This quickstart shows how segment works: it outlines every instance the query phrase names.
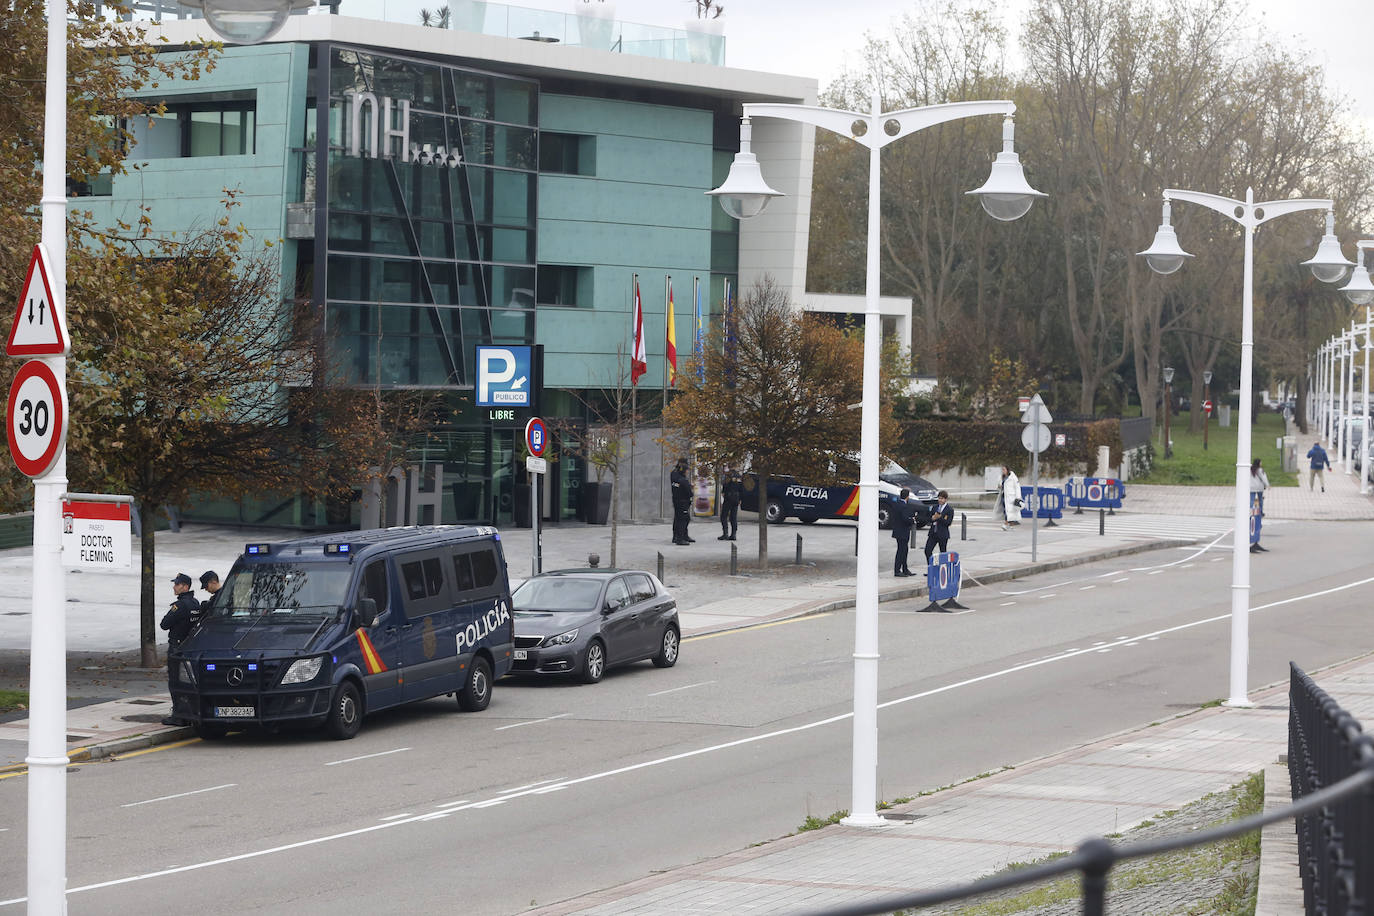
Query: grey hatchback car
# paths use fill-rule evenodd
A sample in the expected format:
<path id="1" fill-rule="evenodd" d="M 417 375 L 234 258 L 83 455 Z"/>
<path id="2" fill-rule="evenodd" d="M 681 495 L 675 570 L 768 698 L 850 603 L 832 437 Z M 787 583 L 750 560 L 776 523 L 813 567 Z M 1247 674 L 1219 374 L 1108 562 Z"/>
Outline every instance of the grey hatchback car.
<path id="1" fill-rule="evenodd" d="M 599 682 L 608 668 L 650 659 L 656 667 L 672 667 L 680 652 L 680 628 L 675 600 L 653 574 L 638 570 L 600 569 L 570 569 L 541 573 L 525 581 L 512 593 L 514 641 L 513 675 L 575 675 L 587 684 Z"/>

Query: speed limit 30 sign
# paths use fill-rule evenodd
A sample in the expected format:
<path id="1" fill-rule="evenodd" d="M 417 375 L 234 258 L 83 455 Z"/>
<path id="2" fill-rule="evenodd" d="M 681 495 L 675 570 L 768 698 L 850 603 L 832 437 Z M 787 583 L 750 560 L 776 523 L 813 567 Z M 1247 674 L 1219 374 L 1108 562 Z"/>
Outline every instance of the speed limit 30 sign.
<path id="1" fill-rule="evenodd" d="M 66 430 L 66 407 L 62 388 L 52 370 L 40 360 L 32 360 L 21 366 L 10 388 L 6 412 L 7 434 L 10 451 L 20 471 L 30 478 L 41 477 L 51 469 L 64 445 Z"/>

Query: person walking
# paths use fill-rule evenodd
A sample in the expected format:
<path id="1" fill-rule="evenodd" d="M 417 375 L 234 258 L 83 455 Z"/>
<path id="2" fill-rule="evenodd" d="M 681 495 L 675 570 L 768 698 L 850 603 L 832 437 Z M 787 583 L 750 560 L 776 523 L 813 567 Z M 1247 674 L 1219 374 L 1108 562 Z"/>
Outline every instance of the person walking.
<path id="1" fill-rule="evenodd" d="M 722 534 L 717 540 L 736 541 L 738 509 L 742 498 L 742 478 L 737 470 L 727 467 L 722 485 L 720 505 L 720 519 Z"/>
<path id="2" fill-rule="evenodd" d="M 690 522 L 690 507 L 692 499 L 692 487 L 686 473 L 687 463 L 685 458 L 679 458 L 670 474 L 671 496 L 674 514 L 673 521 L 673 545 L 686 545 L 695 541 L 687 535 Z"/>
<path id="3" fill-rule="evenodd" d="M 944 490 L 939 490 L 937 505 L 931 510 L 931 520 L 924 551 L 928 568 L 931 561 L 935 546 L 942 553 L 946 552 L 950 533 L 950 527 L 954 514 L 952 506 L 948 503 L 948 493 Z"/>
<path id="4" fill-rule="evenodd" d="M 199 619 L 201 606 L 199 601 L 194 597 L 191 578 L 186 573 L 179 573 L 172 581 L 175 599 L 170 608 L 160 622 L 161 629 L 168 631 L 168 650 L 167 654 L 169 694 L 174 686 L 175 674 L 172 657 L 174 651 L 187 638 Z M 163 725 L 175 726 L 183 724 L 180 718 L 170 715 L 161 720 Z"/>
<path id="5" fill-rule="evenodd" d="M 912 530 L 916 513 L 908 500 L 910 492 L 908 488 L 902 488 L 897 500 L 890 510 L 890 524 L 892 535 L 897 542 L 894 564 L 894 577 L 909 577 L 913 575 L 907 565 L 907 560 Z"/>
<path id="6" fill-rule="evenodd" d="M 1262 518 L 1264 514 L 1264 491 L 1270 486 L 1267 476 L 1261 466 L 1261 458 L 1255 458 L 1252 463 L 1250 474 L 1250 488 L 1252 505 L 1257 502 L 1258 514 L 1261 520 L 1261 532 L 1262 530 Z M 1250 545 L 1250 553 L 1267 552 L 1267 548 L 1262 547 L 1257 537 L 1255 542 Z M 1254 494 L 1258 494 L 1258 500 Z"/>
<path id="7" fill-rule="evenodd" d="M 1322 492 L 1325 492 L 1324 479 L 1324 470 L 1331 470 L 1329 458 L 1325 451 L 1317 440 L 1306 456 L 1310 460 L 1309 491 L 1313 491 L 1320 480 Z"/>
<path id="8" fill-rule="evenodd" d="M 1001 526 L 1002 530 L 1007 530 L 1012 526 L 1020 524 L 1020 508 L 1022 503 L 1020 486 L 1018 476 L 1005 464 L 1002 468 L 1002 478 L 999 493 L 998 504 L 1002 522 Z"/>

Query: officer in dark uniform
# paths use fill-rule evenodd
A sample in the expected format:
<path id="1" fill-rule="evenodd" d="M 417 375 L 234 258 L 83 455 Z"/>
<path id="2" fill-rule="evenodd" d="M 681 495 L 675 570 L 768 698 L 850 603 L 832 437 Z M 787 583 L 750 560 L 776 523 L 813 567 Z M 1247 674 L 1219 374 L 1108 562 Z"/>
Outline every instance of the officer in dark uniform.
<path id="1" fill-rule="evenodd" d="M 941 490 L 938 494 L 938 503 L 931 511 L 931 520 L 924 551 L 928 567 L 931 560 L 934 549 L 937 545 L 940 552 L 946 552 L 950 533 L 950 527 L 954 514 L 953 507 L 949 504 L 947 491 Z"/>
<path id="2" fill-rule="evenodd" d="M 219 578 L 216 572 L 212 570 L 208 570 L 200 575 L 200 582 L 202 590 L 206 591 L 208 596 L 204 601 L 200 602 L 200 609 L 202 616 L 209 611 L 211 605 L 220 589 L 221 585 Z"/>
<path id="3" fill-rule="evenodd" d="M 690 508 L 692 497 L 692 488 L 686 473 L 687 463 L 685 459 L 679 458 L 670 474 L 671 496 L 674 511 L 673 526 L 673 545 L 686 545 L 695 541 L 687 535 L 690 520 Z"/>
<path id="4" fill-rule="evenodd" d="M 175 672 L 173 667 L 172 656 L 173 652 L 189 635 L 200 617 L 200 602 L 194 597 L 191 578 L 186 573 L 179 573 L 172 581 L 176 597 L 169 610 L 160 621 L 160 628 L 168 631 L 168 667 L 169 693 L 174 684 Z M 180 719 L 169 715 L 161 721 L 165 725 L 178 725 L 183 724 Z"/>
<path id="5" fill-rule="evenodd" d="M 915 512 L 908 500 L 910 490 L 904 487 L 900 492 L 898 499 L 890 510 L 891 528 L 892 536 L 897 542 L 894 564 L 894 577 L 908 577 L 914 575 L 907 566 L 907 559 L 912 529 L 914 524 Z"/>
<path id="6" fill-rule="evenodd" d="M 742 497 L 742 480 L 738 471 L 727 467 L 722 485 L 720 508 L 720 518 L 722 533 L 718 540 L 736 540 L 736 536 L 738 524 L 737 518 L 738 510 Z"/>

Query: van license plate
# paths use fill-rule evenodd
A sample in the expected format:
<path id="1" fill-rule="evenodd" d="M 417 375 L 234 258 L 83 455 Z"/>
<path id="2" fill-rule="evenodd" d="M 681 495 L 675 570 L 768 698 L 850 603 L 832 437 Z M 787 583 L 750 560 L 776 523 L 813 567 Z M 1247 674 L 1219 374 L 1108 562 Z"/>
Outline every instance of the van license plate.
<path id="1" fill-rule="evenodd" d="M 514 660 L 528 660 L 528 654 L 527 650 L 517 649 L 514 652 Z"/>
<path id="2" fill-rule="evenodd" d="M 253 717 L 255 714 L 255 708 L 251 706 L 216 706 L 215 711 L 216 717 Z"/>

